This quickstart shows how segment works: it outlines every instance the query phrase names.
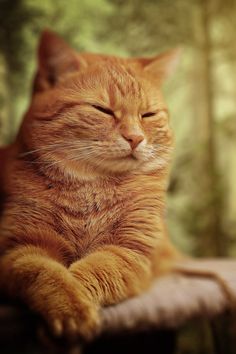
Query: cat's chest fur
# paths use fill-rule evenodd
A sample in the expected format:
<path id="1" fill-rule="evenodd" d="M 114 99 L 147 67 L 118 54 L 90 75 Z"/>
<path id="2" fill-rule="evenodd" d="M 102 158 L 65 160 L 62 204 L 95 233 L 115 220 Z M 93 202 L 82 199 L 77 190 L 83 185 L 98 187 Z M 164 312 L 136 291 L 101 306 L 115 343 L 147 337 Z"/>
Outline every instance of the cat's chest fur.
<path id="1" fill-rule="evenodd" d="M 53 210 L 55 230 L 71 241 L 81 256 L 89 250 L 96 247 L 101 244 L 109 243 L 114 236 L 118 225 L 132 199 L 130 191 L 125 193 L 120 184 L 115 182 L 99 181 L 101 182 L 94 182 L 82 183 L 75 186 L 58 187 L 52 192 L 51 197 L 53 205 Z"/>

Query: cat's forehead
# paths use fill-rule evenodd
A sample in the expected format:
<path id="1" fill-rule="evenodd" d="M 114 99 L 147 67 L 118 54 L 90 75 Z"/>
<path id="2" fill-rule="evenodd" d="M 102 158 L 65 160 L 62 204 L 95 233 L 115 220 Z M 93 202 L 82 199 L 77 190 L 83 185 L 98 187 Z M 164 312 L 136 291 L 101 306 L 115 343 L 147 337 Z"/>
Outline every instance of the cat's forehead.
<path id="1" fill-rule="evenodd" d="M 112 93 L 122 97 L 133 96 L 133 98 L 142 98 L 145 93 L 145 86 L 142 82 L 141 78 L 137 74 L 131 67 L 120 64 L 112 65 L 106 65 L 108 66 L 101 69 L 101 82 L 103 83 L 104 87 L 108 89 Z"/>
<path id="2" fill-rule="evenodd" d="M 90 66 L 83 74 L 78 76 L 78 83 L 84 94 L 88 93 L 91 95 L 96 95 L 97 98 L 112 105 L 126 103 L 127 106 L 132 105 L 136 103 L 140 105 L 150 105 L 159 97 L 160 99 L 160 91 L 157 86 L 144 75 L 141 70 L 123 60 L 110 63 L 111 62 L 105 60 L 101 62 Z"/>

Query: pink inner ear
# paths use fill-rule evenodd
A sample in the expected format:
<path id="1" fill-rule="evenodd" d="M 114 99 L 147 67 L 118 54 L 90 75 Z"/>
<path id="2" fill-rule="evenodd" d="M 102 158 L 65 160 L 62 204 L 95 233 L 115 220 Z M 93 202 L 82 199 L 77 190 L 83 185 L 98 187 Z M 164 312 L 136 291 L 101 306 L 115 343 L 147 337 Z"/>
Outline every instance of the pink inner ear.
<path id="1" fill-rule="evenodd" d="M 64 42 L 64 40 L 52 32 L 48 31 L 44 31 L 41 36 L 41 37 L 39 45 L 38 52 L 39 61 L 41 65 L 47 64 L 48 60 L 51 60 L 57 57 L 58 57 L 58 55 L 64 51 L 71 51 L 71 50 L 68 45 Z"/>
<path id="2" fill-rule="evenodd" d="M 181 49 L 179 48 L 175 48 L 177 49 L 170 50 L 152 58 L 141 58 L 137 60 L 141 63 L 141 64 L 146 72 L 151 74 L 160 82 L 162 82 L 170 76 L 176 69 L 180 59 L 181 55 Z"/>
<path id="3" fill-rule="evenodd" d="M 67 44 L 64 40 L 55 34 L 49 31 L 44 31 L 41 38 L 38 51 L 39 65 L 39 69 L 47 76 L 49 80 L 53 81 L 57 81 L 60 76 L 66 73 L 78 70 L 80 65 L 76 52 L 71 48 Z"/>

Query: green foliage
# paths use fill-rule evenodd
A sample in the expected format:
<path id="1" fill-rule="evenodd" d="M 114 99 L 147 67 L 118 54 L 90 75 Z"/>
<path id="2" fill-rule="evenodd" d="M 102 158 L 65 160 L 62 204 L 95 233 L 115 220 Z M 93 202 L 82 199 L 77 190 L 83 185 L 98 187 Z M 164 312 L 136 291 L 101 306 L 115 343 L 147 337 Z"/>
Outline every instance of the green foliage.
<path id="1" fill-rule="evenodd" d="M 23 0 L 16 0 L 12 2 L 8 0 L 0 0 L 0 20 L 1 24 L 0 31 L 0 50 L 5 59 L 6 64 L 8 67 L 12 77 L 20 71 L 22 75 L 22 70 L 26 70 L 26 61 L 28 57 L 29 53 L 29 45 L 26 33 L 28 26 L 31 26 L 35 19 L 41 16 L 39 9 L 34 9 L 27 6 Z"/>

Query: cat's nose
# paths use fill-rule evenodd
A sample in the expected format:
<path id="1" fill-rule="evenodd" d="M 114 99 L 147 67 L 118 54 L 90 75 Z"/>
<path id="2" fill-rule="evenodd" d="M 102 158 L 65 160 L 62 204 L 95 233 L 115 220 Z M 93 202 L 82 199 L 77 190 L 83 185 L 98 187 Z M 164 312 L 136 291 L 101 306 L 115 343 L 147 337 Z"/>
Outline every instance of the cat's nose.
<path id="1" fill-rule="evenodd" d="M 144 136 L 140 134 L 129 134 L 125 133 L 125 134 L 123 133 L 122 135 L 126 141 L 128 141 L 133 151 L 144 139 Z"/>

